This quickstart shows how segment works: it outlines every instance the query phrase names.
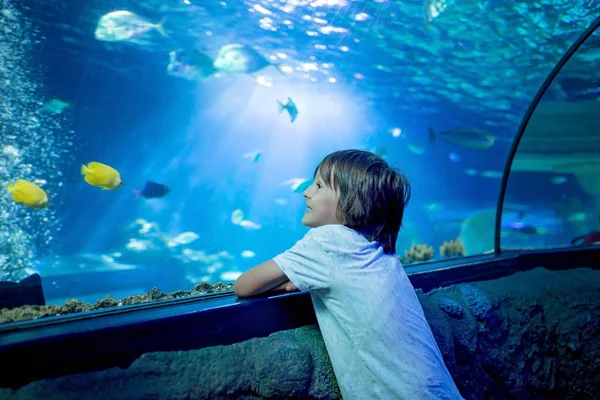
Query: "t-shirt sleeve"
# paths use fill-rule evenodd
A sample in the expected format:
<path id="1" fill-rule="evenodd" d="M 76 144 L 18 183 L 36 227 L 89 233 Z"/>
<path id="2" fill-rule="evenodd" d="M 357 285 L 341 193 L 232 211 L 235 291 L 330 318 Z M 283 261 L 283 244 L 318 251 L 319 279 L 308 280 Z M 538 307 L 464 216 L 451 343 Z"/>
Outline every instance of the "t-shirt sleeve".
<path id="1" fill-rule="evenodd" d="M 328 289 L 330 285 L 331 268 L 333 268 L 331 260 L 331 252 L 327 250 L 327 243 L 329 243 L 329 232 L 323 227 L 312 229 L 290 249 L 274 257 L 273 260 L 292 283 L 301 291 L 307 291 L 321 289 Z"/>

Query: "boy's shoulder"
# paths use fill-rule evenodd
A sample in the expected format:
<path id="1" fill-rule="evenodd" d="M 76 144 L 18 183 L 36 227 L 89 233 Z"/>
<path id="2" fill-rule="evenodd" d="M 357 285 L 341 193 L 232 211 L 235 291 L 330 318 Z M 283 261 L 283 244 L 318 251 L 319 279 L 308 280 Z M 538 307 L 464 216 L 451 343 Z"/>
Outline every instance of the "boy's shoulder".
<path id="1" fill-rule="evenodd" d="M 352 229 L 340 224 L 330 224 L 310 229 L 305 236 L 316 239 L 336 240 L 344 236 L 353 236 L 359 234 Z"/>

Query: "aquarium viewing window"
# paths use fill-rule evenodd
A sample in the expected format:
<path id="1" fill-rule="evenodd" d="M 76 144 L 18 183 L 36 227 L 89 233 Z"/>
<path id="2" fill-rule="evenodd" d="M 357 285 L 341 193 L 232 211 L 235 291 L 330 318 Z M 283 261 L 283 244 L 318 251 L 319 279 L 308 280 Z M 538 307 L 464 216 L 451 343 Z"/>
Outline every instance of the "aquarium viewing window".
<path id="1" fill-rule="evenodd" d="M 598 75 L 600 38 L 597 24 L 593 24 L 569 50 L 554 69 L 538 93 L 526 115 L 509 156 L 499 202 L 496 231 L 496 247 L 498 251 L 511 250 L 525 250 L 594 244 L 600 242 L 600 160 L 600 80 Z M 515 203 L 524 205 L 516 210 Z"/>
<path id="2" fill-rule="evenodd" d="M 490 1 L 466 6 L 437 1 L 433 10 L 422 3 L 366 2 L 358 10 L 348 1 L 259 3 L 245 0 L 198 6 L 186 0 L 170 7 L 153 1 L 114 11 L 102 1 L 66 9 L 59 1 L 29 6 L 27 2 L 5 1 L 0 16 L 0 54 L 3 76 L 0 139 L 0 291 L 0 324 L 96 311 L 185 298 L 231 296 L 232 284 L 240 274 L 288 249 L 309 230 L 300 223 L 306 209 L 303 191 L 312 184 L 315 165 L 333 150 L 355 148 L 373 152 L 407 173 L 413 192 L 397 242 L 397 254 L 405 267 L 433 270 L 504 253 L 593 244 L 599 240 L 600 176 L 599 37 L 596 20 L 559 61 L 566 49 L 592 21 L 592 4 L 582 5 L 566 19 L 560 6 L 541 12 L 526 3 L 495 4 L 492 19 Z"/>

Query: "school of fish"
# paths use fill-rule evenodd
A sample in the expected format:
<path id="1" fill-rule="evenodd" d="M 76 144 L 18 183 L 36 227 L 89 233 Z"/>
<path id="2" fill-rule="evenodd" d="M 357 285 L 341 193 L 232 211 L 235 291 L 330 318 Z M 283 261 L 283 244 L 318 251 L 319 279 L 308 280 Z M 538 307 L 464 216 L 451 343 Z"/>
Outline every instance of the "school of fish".
<path id="1" fill-rule="evenodd" d="M 192 81 L 200 81 L 210 77 L 219 71 L 229 74 L 252 74 L 260 71 L 268 67 L 275 67 L 284 77 L 283 63 L 274 63 L 270 61 L 250 46 L 239 44 L 228 44 L 221 47 L 214 60 L 208 55 L 196 49 L 176 49 L 169 52 L 169 62 L 167 66 L 167 74 L 176 77 Z M 100 41 L 115 42 L 127 42 L 139 44 L 144 44 L 147 35 L 152 31 L 156 31 L 163 36 L 168 36 L 163 27 L 166 19 L 153 23 L 134 13 L 124 10 L 116 10 L 101 16 L 97 23 L 95 31 L 95 38 Z M 280 102 L 276 103 L 280 106 L 279 112 L 286 110 L 294 123 L 298 113 L 297 107 L 289 97 L 288 102 L 285 106 Z"/>
<path id="2" fill-rule="evenodd" d="M 206 54 L 195 49 L 177 49 L 170 52 L 167 73 L 173 76 L 194 81 L 206 79 L 220 71 L 229 74 L 252 74 L 272 66 L 283 74 L 282 63 L 273 63 L 249 46 L 238 44 L 228 44 L 221 47 L 214 60 Z M 152 22 L 130 11 L 124 10 L 115 10 L 100 16 L 93 35 L 99 41 L 143 44 L 146 37 L 153 31 L 165 37 L 169 36 L 164 28 L 165 18 L 158 22 Z M 429 139 L 432 146 L 438 139 L 470 149 L 481 150 L 488 150 L 499 139 L 485 129 L 474 127 L 465 127 L 439 132 L 429 127 Z M 116 190 L 123 185 L 119 172 L 110 166 L 97 162 L 91 162 L 87 165 L 82 165 L 81 173 L 87 183 L 105 190 Z M 44 208 L 50 204 L 46 192 L 35 183 L 20 179 L 6 188 L 14 201 L 32 208 Z M 447 7 L 446 0 L 425 0 L 423 4 L 423 14 L 426 29 Z M 171 190 L 163 184 L 148 181 L 143 189 L 134 189 L 137 198 L 143 197 L 147 198 L 162 197 Z M 294 101 L 289 96 L 286 103 L 276 101 L 280 112 L 286 111 L 290 117 L 290 122 L 294 122 L 298 115 L 298 109 Z M 44 104 L 44 108 L 57 114 L 70 107 L 70 103 L 55 98 Z M 290 186 L 294 192 L 301 192 L 310 180 L 303 178 L 294 178 L 283 183 Z M 423 154 L 427 151 L 423 143 L 408 143 L 409 150 L 416 154 Z M 259 160 L 262 152 L 259 150 L 242 155 L 256 162 Z M 496 177 L 498 171 L 482 171 L 481 176 Z M 475 170 L 468 169 L 464 172 L 468 175 L 480 174 Z M 459 156 L 453 153 L 449 156 L 453 162 L 459 160 Z M 235 224 L 245 225 L 251 229 L 256 226 L 239 221 Z M 379 149 L 377 153 L 386 154 L 386 149 Z"/>

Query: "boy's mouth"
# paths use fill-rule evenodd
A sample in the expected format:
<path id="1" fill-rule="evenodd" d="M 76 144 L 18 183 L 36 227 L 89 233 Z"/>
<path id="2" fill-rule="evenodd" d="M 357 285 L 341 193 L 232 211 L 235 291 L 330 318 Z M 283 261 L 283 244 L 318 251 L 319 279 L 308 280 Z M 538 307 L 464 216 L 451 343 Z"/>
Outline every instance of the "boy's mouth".
<path id="1" fill-rule="evenodd" d="M 308 213 L 312 212 L 312 208 L 307 206 L 306 213 Z"/>

